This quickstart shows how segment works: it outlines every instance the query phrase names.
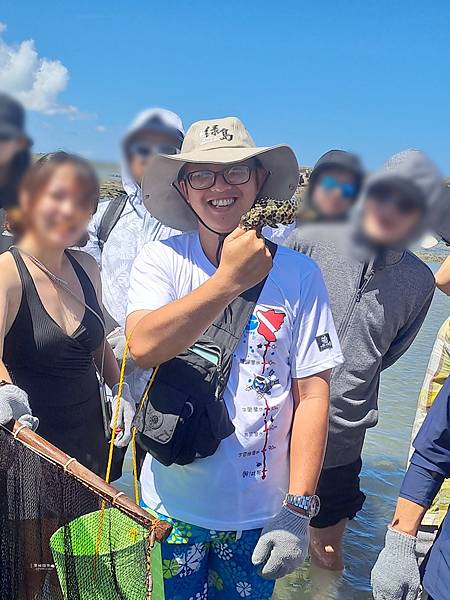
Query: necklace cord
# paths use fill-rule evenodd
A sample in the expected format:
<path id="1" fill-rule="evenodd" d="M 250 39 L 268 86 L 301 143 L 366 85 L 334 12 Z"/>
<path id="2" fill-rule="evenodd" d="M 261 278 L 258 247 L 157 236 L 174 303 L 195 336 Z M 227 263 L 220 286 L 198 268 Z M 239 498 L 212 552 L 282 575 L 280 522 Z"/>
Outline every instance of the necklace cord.
<path id="1" fill-rule="evenodd" d="M 16 249 L 21 253 L 28 257 L 39 269 L 47 275 L 52 282 L 60 287 L 64 291 L 79 303 L 84 306 L 85 309 L 95 316 L 101 325 L 103 332 L 103 347 L 102 352 L 101 367 L 100 371 L 97 369 L 102 384 L 104 384 L 104 366 L 106 346 L 106 331 L 104 322 L 100 315 L 83 300 L 74 293 L 70 288 L 67 282 L 50 271 L 41 261 L 31 254 L 15 245 L 11 247 Z"/>

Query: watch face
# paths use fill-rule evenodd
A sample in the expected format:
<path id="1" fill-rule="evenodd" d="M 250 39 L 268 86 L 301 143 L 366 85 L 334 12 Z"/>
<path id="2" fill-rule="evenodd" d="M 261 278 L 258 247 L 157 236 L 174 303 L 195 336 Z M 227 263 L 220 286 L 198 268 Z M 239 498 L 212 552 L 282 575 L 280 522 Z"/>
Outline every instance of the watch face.
<path id="1" fill-rule="evenodd" d="M 320 510 L 320 501 L 319 496 L 315 495 L 310 497 L 309 509 L 308 511 L 311 517 L 311 518 L 316 517 Z"/>

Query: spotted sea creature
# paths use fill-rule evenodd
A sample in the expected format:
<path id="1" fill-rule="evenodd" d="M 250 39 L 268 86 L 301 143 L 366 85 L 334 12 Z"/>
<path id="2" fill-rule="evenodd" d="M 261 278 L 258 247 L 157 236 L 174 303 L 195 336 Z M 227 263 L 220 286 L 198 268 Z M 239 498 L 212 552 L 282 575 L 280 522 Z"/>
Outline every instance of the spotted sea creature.
<path id="1" fill-rule="evenodd" d="M 256 201 L 252 208 L 241 218 L 240 226 L 244 229 L 259 229 L 265 226 L 276 227 L 279 225 L 289 225 L 295 221 L 297 209 L 297 205 L 294 199 L 281 201 L 273 198 L 264 198 Z"/>

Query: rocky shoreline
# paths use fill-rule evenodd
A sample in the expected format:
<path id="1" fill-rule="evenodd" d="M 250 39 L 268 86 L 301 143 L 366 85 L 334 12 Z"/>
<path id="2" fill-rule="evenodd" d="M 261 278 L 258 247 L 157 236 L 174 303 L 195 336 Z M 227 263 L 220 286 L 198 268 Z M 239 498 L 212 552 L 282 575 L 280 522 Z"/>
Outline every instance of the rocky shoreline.
<path id="1" fill-rule="evenodd" d="M 100 186 L 100 198 L 104 200 L 114 198 L 123 193 L 121 181 L 118 177 L 113 179 L 103 180 Z M 427 251 L 419 249 L 415 250 L 415 254 L 425 262 L 430 263 L 442 263 L 449 254 L 448 248 L 444 247 L 438 247 L 433 251 Z M 298 196 L 302 196 L 306 188 L 302 186 L 299 190 Z"/>

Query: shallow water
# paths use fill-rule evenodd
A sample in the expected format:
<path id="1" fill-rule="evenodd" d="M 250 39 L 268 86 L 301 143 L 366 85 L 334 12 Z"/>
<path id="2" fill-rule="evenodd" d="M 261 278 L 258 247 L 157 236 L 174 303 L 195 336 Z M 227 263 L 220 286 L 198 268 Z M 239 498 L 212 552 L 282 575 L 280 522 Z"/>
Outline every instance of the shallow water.
<path id="1" fill-rule="evenodd" d="M 349 526 L 346 534 L 344 547 L 346 568 L 339 591 L 320 596 L 320 599 L 365 600 L 372 598 L 369 581 L 371 569 L 383 544 L 386 526 L 392 516 L 398 492 L 403 476 L 409 449 L 411 431 L 416 409 L 417 398 L 437 331 L 449 314 L 450 302 L 445 295 L 437 291 L 426 320 L 413 345 L 397 364 L 383 374 L 380 389 L 380 421 L 378 426 L 367 435 L 364 453 L 364 465 L 362 475 L 362 488 L 367 497 L 363 510 Z M 319 600 L 319 595 L 311 592 L 308 569 L 304 568 L 278 583 L 273 600 Z M 132 495 L 131 477 L 127 474 L 123 479 L 123 488 Z M 430 265 L 434 271 L 438 265 Z"/>
<path id="2" fill-rule="evenodd" d="M 447 296 L 437 291 L 422 329 L 408 352 L 391 368 L 382 375 L 379 400 L 380 418 L 378 426 L 367 434 L 364 452 L 364 465 L 362 473 L 362 488 L 367 497 L 364 507 L 355 520 L 350 523 L 346 534 L 344 546 L 346 568 L 339 592 L 322 597 L 343 600 L 367 600 L 372 598 L 370 590 L 370 571 L 383 544 L 387 524 L 391 518 L 404 473 L 409 450 L 411 432 L 416 410 L 417 399 L 433 344 L 439 328 L 450 312 L 450 302 Z M 311 593 L 311 588 L 306 569 L 303 569 L 282 581 L 277 588 L 274 600 L 299 600 L 308 599 L 319 600 L 319 596 Z M 437 265 L 430 265 L 434 272 Z"/>

